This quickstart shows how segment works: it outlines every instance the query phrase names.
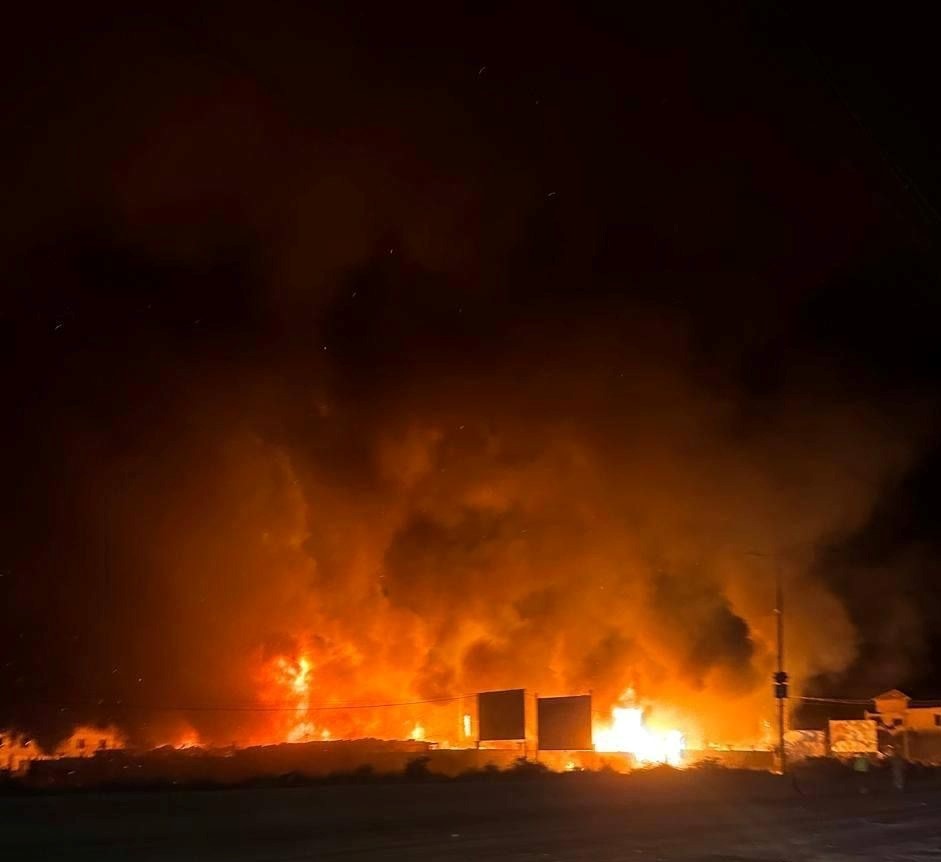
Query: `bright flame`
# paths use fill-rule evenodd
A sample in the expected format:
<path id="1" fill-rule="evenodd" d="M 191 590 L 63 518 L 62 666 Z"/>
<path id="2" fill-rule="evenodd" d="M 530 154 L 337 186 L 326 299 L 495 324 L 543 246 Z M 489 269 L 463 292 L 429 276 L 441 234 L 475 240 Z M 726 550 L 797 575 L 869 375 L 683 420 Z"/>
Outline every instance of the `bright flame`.
<path id="1" fill-rule="evenodd" d="M 307 742 L 316 736 L 316 729 L 313 723 L 308 721 L 300 721 L 289 730 L 286 737 L 286 741 L 294 743 Z"/>
<path id="2" fill-rule="evenodd" d="M 310 676 L 312 668 L 311 661 L 302 655 L 294 663 L 283 657 L 278 659 L 277 664 L 282 673 L 282 678 L 295 694 L 303 698 L 303 705 L 306 709 L 309 690 Z"/>
<path id="3" fill-rule="evenodd" d="M 410 738 L 417 741 L 425 740 L 425 729 L 420 723 L 416 723 L 410 734 Z"/>
<path id="4" fill-rule="evenodd" d="M 472 737 L 472 719 L 470 714 L 465 713 L 462 720 L 464 737 L 468 738 Z"/>
<path id="5" fill-rule="evenodd" d="M 198 734 L 193 730 L 189 730 L 178 739 L 174 746 L 176 749 L 183 749 L 196 748 L 200 746 L 200 742 Z"/>
<path id="6" fill-rule="evenodd" d="M 310 659 L 302 655 L 293 661 L 281 656 L 275 661 L 278 672 L 278 681 L 281 688 L 287 690 L 293 698 L 297 721 L 287 732 L 285 738 L 289 742 L 306 742 L 319 735 L 316 726 L 308 717 L 310 702 L 310 686 L 313 667 Z"/>
<path id="7" fill-rule="evenodd" d="M 684 735 L 679 730 L 654 731 L 647 727 L 644 721 L 643 709 L 635 707 L 615 707 L 612 711 L 612 718 L 609 727 L 594 729 L 595 749 L 599 751 L 631 753 L 639 763 L 663 763 L 675 766 L 681 766 L 686 743 Z"/>

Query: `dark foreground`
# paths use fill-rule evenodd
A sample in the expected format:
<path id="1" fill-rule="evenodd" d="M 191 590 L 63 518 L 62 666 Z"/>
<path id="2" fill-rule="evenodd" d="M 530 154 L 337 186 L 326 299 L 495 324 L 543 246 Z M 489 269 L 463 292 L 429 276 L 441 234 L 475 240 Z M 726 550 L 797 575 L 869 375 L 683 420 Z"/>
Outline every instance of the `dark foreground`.
<path id="1" fill-rule="evenodd" d="M 594 774 L 479 782 L 373 784 L 227 790 L 0 797 L 0 859 L 6 860 L 213 860 L 271 862 L 311 860 L 592 860 L 828 860 L 941 860 L 941 791 L 922 788 L 897 796 L 880 787 L 865 797 L 843 788 L 804 787 L 802 797 L 785 780 L 766 775 L 750 777 L 684 775 L 639 777 Z"/>

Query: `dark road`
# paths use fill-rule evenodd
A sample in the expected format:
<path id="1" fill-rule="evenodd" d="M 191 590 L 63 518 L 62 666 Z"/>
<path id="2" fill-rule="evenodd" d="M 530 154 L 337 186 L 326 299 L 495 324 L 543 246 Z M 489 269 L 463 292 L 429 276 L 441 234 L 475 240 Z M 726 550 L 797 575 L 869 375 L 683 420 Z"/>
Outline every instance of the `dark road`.
<path id="1" fill-rule="evenodd" d="M 796 797 L 783 786 L 759 791 L 696 782 L 696 786 L 644 787 L 609 776 L 578 776 L 568 780 L 429 783 L 191 792 L 169 792 L 4 798 L 0 803 L 0 858 L 7 860 L 195 860 L 251 860 L 257 862 L 348 859 L 379 860 L 612 860 L 931 860 L 941 858 L 941 792 L 924 792 L 895 797 L 885 793 L 868 796 Z"/>

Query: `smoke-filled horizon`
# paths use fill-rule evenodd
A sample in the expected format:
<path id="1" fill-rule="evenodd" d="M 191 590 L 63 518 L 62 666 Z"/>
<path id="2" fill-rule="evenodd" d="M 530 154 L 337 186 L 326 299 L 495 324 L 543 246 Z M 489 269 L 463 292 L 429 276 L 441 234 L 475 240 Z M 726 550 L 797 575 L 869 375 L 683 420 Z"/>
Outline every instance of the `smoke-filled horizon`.
<path id="1" fill-rule="evenodd" d="M 0 723 L 55 738 L 81 722 L 109 721 L 138 742 L 159 743 L 189 728 L 213 743 L 263 737 L 270 714 L 150 711 L 145 707 L 274 703 L 271 664 L 279 657 L 310 657 L 310 704 L 375 703 L 452 697 L 484 689 L 520 686 L 549 695 L 593 691 L 596 709 L 610 709 L 628 689 L 714 740 L 756 740 L 770 711 L 775 566 L 781 565 L 787 593 L 787 665 L 798 691 L 868 691 L 920 678 L 937 609 L 917 596 L 930 577 L 919 536 L 891 526 L 936 439 L 937 383 L 919 364 L 931 352 L 932 271 L 917 249 L 917 224 L 874 152 L 807 69 L 742 15 L 603 20 L 557 12 L 533 22 L 513 10 L 471 14 L 444 38 L 445 16 L 412 23 L 320 17 L 291 8 L 260 22 L 236 12 L 192 14 L 184 24 L 129 19 L 13 62 L 36 79 L 11 148 L 20 166 L 5 219 L 5 371 L 3 588 L 7 612 L 0 636 L 5 678 Z M 370 732 L 355 716 L 333 716 L 334 734 Z"/>

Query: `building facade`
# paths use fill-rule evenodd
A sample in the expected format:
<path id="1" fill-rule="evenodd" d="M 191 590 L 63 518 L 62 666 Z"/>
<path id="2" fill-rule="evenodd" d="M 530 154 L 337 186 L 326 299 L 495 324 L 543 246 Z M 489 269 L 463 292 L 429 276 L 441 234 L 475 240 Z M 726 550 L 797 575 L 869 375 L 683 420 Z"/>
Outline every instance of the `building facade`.
<path id="1" fill-rule="evenodd" d="M 936 733 L 941 734 L 941 706 L 919 707 L 911 707 L 911 697 L 894 688 L 873 698 L 875 712 L 866 712 L 866 717 L 876 721 L 880 728 L 891 732 L 906 731 Z"/>

